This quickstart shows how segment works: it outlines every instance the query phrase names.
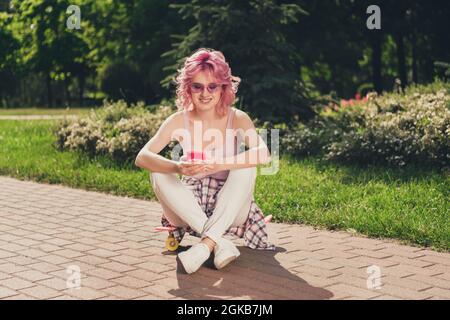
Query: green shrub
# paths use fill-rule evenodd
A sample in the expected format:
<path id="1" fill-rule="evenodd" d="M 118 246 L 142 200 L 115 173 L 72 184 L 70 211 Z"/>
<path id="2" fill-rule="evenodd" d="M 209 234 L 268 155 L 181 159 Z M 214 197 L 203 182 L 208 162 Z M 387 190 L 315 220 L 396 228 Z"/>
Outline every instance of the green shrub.
<path id="1" fill-rule="evenodd" d="M 297 156 L 319 155 L 330 161 L 367 164 L 374 163 L 401 166 L 411 163 L 427 164 L 439 166 L 448 166 L 450 162 L 450 98 L 448 86 L 442 83 L 436 83 L 426 86 L 416 86 L 408 88 L 401 94 L 390 93 L 379 96 L 372 93 L 367 101 L 345 106 L 327 105 L 319 115 L 305 124 L 299 123 L 294 127 L 280 124 L 274 127 L 280 129 L 281 152 Z M 123 100 L 115 103 L 105 103 L 104 107 L 90 113 L 88 117 L 73 121 L 62 122 L 57 131 L 57 145 L 60 149 L 79 150 L 91 156 L 103 154 L 108 155 L 117 162 L 133 161 L 139 151 L 155 133 L 165 119 L 174 111 L 173 107 L 153 107 L 151 112 L 142 104 L 128 106 Z M 172 143 L 161 153 L 165 156 L 169 156 L 169 151 L 176 143 Z M 259 128 L 272 128 L 269 123 L 261 123 Z"/>
<path id="2" fill-rule="evenodd" d="M 104 107 L 90 113 L 88 117 L 75 120 L 64 120 L 58 127 L 55 133 L 57 137 L 56 145 L 60 150 L 64 149 L 69 150 L 80 151 L 87 154 L 92 157 L 98 155 L 108 155 L 114 160 L 118 162 L 126 162 L 133 161 L 139 151 L 149 140 L 156 132 L 162 123 L 169 115 L 173 113 L 173 109 L 168 106 L 161 106 L 155 109 L 154 112 L 149 112 L 143 104 L 138 104 L 129 106 L 123 101 L 119 101 L 114 103 L 105 102 Z"/>
<path id="3" fill-rule="evenodd" d="M 100 74 L 100 86 L 102 91 L 106 94 L 108 98 L 115 100 L 124 99 L 128 102 L 135 102 L 140 96 L 141 98 L 144 89 L 142 85 L 143 81 L 137 67 L 129 63 L 119 62 L 114 62 L 105 67 Z"/>
<path id="4" fill-rule="evenodd" d="M 410 163 L 417 163 L 441 166 L 449 166 L 450 160 L 450 97 L 448 84 L 435 83 L 427 86 L 414 86 L 407 89 L 404 94 L 385 94 L 381 96 L 371 95 L 368 102 L 345 108 L 331 109 L 327 106 L 327 110 L 306 124 L 300 124 L 294 129 L 285 134 L 282 139 L 282 150 L 297 156 L 319 154 L 329 160 L 342 162 L 361 163 L 378 163 L 396 166 L 403 166 Z"/>

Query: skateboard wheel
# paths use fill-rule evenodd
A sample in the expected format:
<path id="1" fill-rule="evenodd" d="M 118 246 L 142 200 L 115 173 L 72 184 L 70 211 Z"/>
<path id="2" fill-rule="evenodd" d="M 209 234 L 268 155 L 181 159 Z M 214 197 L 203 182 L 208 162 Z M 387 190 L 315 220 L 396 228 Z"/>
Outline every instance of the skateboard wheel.
<path id="1" fill-rule="evenodd" d="M 166 239 L 165 246 L 166 244 L 166 249 L 170 251 L 175 251 L 179 247 L 179 243 L 174 237 L 170 236 Z"/>

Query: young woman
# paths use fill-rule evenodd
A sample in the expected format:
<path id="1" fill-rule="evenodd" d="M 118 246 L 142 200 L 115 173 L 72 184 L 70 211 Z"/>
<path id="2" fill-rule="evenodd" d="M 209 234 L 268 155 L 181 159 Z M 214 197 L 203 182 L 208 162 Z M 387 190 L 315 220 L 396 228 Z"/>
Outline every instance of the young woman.
<path id="1" fill-rule="evenodd" d="M 274 246 L 268 243 L 264 216 L 253 200 L 257 164 L 268 164 L 271 160 L 269 151 L 265 143 L 257 133 L 252 121 L 245 112 L 232 107 L 240 78 L 232 76 L 230 67 L 221 52 L 202 48 L 186 59 L 183 67 L 176 78 L 177 86 L 177 98 L 176 103 L 179 110 L 167 118 L 157 132 L 138 154 L 135 162 L 137 166 L 151 171 L 150 177 L 154 191 L 163 209 L 162 224 L 178 227 L 175 235 L 180 241 L 186 231 L 200 236 L 200 242 L 178 256 L 187 273 L 196 272 L 214 250 L 214 264 L 219 270 L 239 256 L 239 251 L 233 243 L 224 237 L 224 234 L 232 234 L 245 238 L 246 246 L 255 249 L 265 249 L 274 250 Z M 177 162 L 157 154 L 173 140 L 178 141 L 183 149 L 183 157 Z M 238 153 L 239 145 L 242 141 L 248 147 L 247 151 Z M 182 174 L 181 182 L 176 174 Z"/>

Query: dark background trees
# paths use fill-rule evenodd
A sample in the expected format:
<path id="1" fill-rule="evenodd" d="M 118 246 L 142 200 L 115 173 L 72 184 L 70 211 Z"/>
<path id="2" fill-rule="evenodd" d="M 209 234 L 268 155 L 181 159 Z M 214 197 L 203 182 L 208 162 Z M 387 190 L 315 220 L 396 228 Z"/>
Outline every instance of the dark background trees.
<path id="1" fill-rule="evenodd" d="M 450 2 L 443 0 L 422 1 L 418 0 L 383 0 L 377 2 L 381 9 L 381 30 L 368 30 L 366 9 L 373 2 L 366 0 L 251 0 L 247 1 L 233 0 L 116 0 L 83 0 L 73 1 L 57 0 L 0 0 L 0 104 L 7 107 L 52 106 L 89 106 L 98 104 L 103 98 L 124 99 L 130 102 L 143 101 L 149 104 L 155 104 L 174 97 L 173 77 L 185 57 L 201 46 L 214 48 L 223 52 L 229 61 L 234 74 L 242 78 L 238 105 L 262 120 L 283 121 L 306 119 L 312 115 L 310 107 L 315 98 L 325 94 L 346 98 L 372 90 L 393 90 L 395 79 L 399 79 L 402 87 L 412 83 L 430 82 L 437 76 L 444 75 L 450 61 L 449 20 Z M 66 29 L 67 8 L 71 3 L 81 7 L 81 30 Z"/>
<path id="2" fill-rule="evenodd" d="M 257 0 L 243 1 L 238 0 L 222 1 L 194 0 L 184 4 L 172 5 L 183 17 L 194 21 L 193 25 L 187 34 L 182 37 L 166 55 L 173 58 L 176 62 L 170 70 L 174 73 L 184 58 L 197 48 L 201 47 L 216 48 L 222 51 L 229 61 L 234 74 L 238 75 L 242 80 L 239 97 L 239 103 L 242 108 L 251 112 L 254 116 L 271 121 L 281 120 L 306 113 L 307 109 L 307 103 L 300 83 L 299 72 L 298 54 L 293 44 L 286 39 L 284 29 L 296 22 L 304 12 L 297 4 L 279 4 L 271 0 L 261 1 Z M 175 74 L 171 73 L 164 83 L 173 79 Z"/>

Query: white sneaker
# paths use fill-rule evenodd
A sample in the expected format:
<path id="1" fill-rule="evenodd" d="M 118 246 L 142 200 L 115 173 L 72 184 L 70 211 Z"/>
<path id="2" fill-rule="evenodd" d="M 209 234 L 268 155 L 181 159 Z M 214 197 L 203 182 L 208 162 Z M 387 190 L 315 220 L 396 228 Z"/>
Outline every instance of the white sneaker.
<path id="1" fill-rule="evenodd" d="M 199 243 L 194 245 L 186 251 L 179 253 L 178 256 L 186 272 L 190 274 L 198 270 L 205 261 L 209 258 L 210 254 L 209 247 L 203 243 Z"/>
<path id="2" fill-rule="evenodd" d="M 231 241 L 224 238 L 221 238 L 214 248 L 214 252 L 215 256 L 214 259 L 214 263 L 217 269 L 221 269 L 237 258 L 240 254 L 239 250 L 236 247 Z"/>

